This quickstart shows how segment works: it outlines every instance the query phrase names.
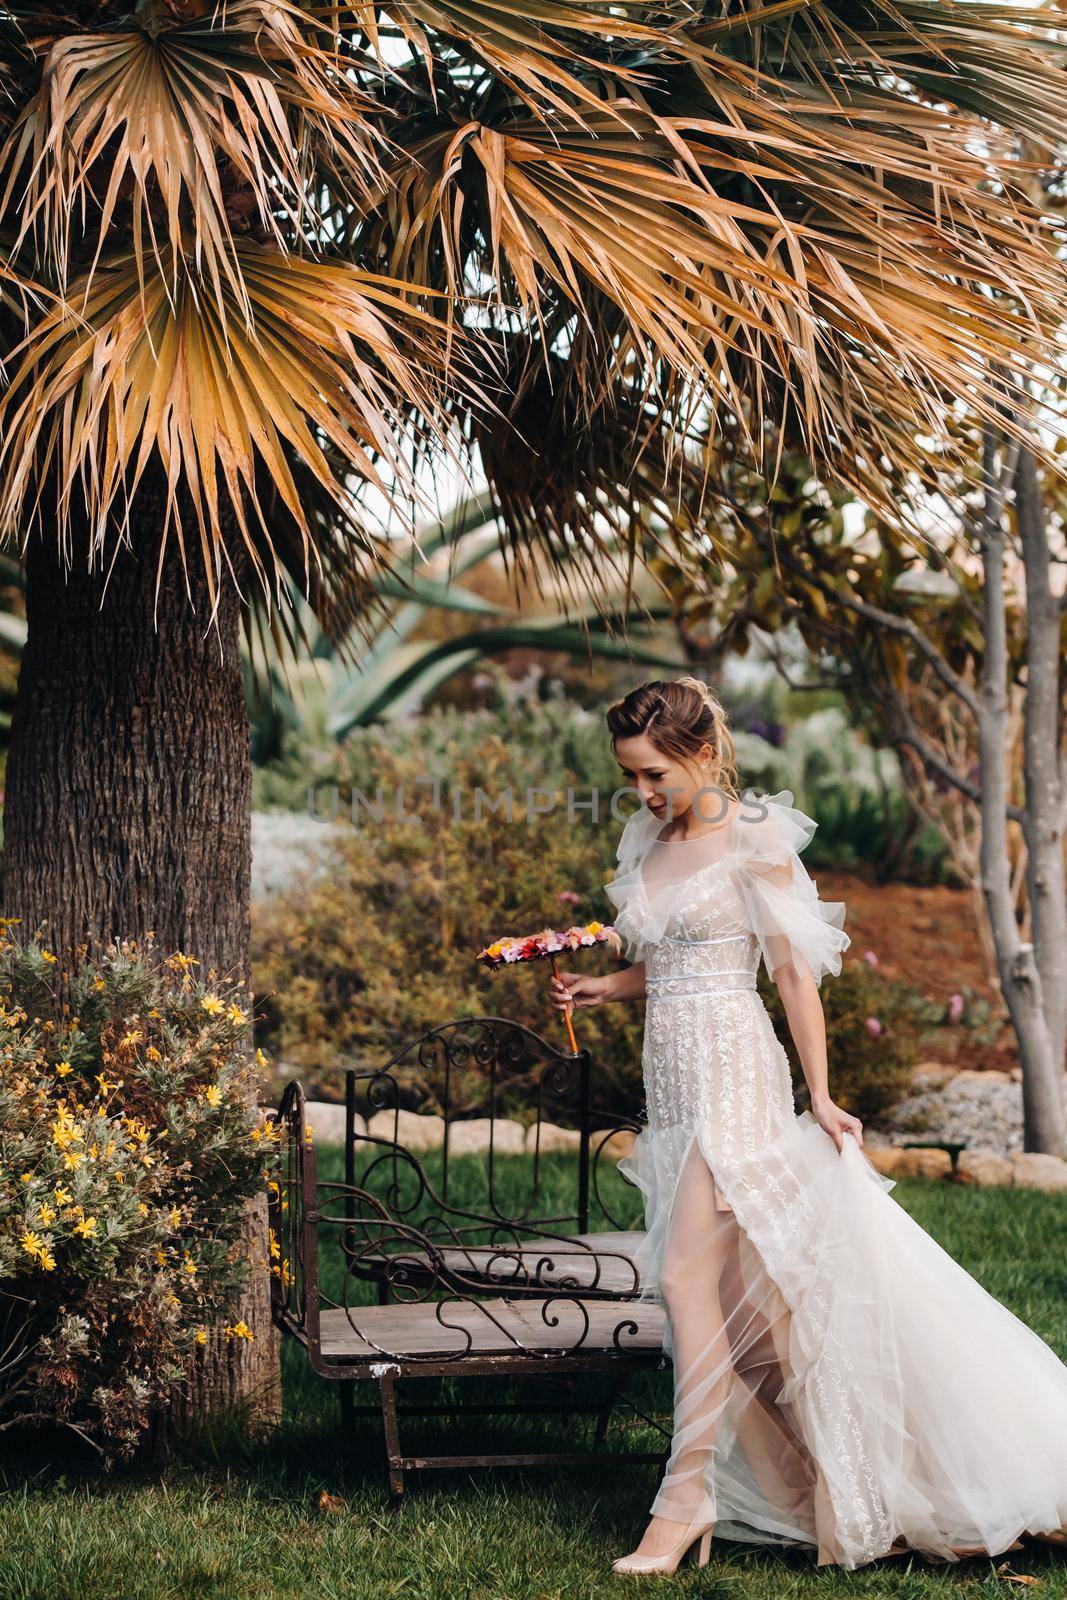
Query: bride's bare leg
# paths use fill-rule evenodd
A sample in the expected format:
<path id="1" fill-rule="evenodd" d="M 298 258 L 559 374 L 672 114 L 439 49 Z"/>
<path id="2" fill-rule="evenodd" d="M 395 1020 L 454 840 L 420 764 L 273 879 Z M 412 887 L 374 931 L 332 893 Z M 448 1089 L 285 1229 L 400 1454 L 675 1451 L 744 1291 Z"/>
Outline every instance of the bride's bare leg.
<path id="1" fill-rule="evenodd" d="M 712 1521 L 715 1516 L 713 1456 L 720 1420 L 735 1378 L 720 1296 L 720 1283 L 731 1254 L 737 1225 L 731 1213 L 716 1210 L 713 1179 L 698 1145 L 693 1144 L 679 1177 L 660 1272 L 660 1286 L 671 1327 L 674 1370 L 674 1427 L 671 1454 L 652 1506 L 653 1516 L 636 1552 L 645 1555 L 660 1555 L 677 1545 L 685 1526 L 696 1519 Z"/>
<path id="2" fill-rule="evenodd" d="M 751 1248 L 738 1229 L 733 1258 L 728 1262 L 720 1287 L 720 1302 L 726 1309 L 726 1321 L 731 1340 L 735 1373 L 751 1398 L 745 1405 L 737 1423 L 738 1440 L 755 1479 L 767 1501 L 803 1532 L 815 1538 L 815 1491 L 818 1471 L 810 1451 L 796 1429 L 788 1410 L 777 1403 L 788 1373 L 789 1310 L 778 1289 L 768 1281 L 761 1264 L 751 1258 Z"/>

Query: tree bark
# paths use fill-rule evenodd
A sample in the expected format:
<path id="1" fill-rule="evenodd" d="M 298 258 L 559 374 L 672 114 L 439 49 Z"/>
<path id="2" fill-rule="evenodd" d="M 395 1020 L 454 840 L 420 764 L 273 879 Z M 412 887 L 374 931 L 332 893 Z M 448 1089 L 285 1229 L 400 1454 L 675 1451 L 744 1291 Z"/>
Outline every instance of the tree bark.
<path id="1" fill-rule="evenodd" d="M 89 569 L 87 535 L 75 536 L 69 572 L 54 539 L 35 537 L 28 549 L 26 567 L 27 642 L 21 665 L 5 792 L 4 903 L 27 937 L 42 926 L 45 942 L 66 962 L 83 943 L 97 950 L 113 939 L 153 934 L 161 952 L 184 951 L 209 970 L 249 982 L 251 760 L 248 719 L 239 647 L 240 599 L 226 578 L 213 624 L 207 581 L 190 560 L 189 588 L 172 538 L 156 598 L 156 576 L 164 518 L 159 479 L 139 493 L 133 509 L 133 549 L 121 548 L 108 575 Z M 207 1415 L 252 1399 L 253 1410 L 276 1411 L 278 1399 L 278 1337 L 271 1323 L 265 1198 L 249 1207 L 245 1245 L 252 1268 L 249 1290 L 237 1312 L 254 1332 L 252 1342 L 217 1335 L 199 1354 L 192 1411 Z"/>
<path id="2" fill-rule="evenodd" d="M 1015 489 L 1017 520 L 1025 573 L 1027 609 L 1027 676 L 1024 725 L 1024 759 L 1026 792 L 1027 881 L 1034 946 L 1054 1056 L 1062 1072 L 1067 1034 L 1067 885 L 1065 881 L 1062 826 L 1064 782 L 1061 768 L 1062 708 L 1060 649 L 1061 624 L 1060 607 L 1050 583 L 1050 549 L 1035 459 L 1031 451 L 1020 452 Z"/>
<path id="3" fill-rule="evenodd" d="M 992 489 L 992 444 L 987 440 L 984 464 L 989 505 L 982 536 L 984 642 L 978 720 L 982 796 L 981 819 L 981 881 L 995 943 L 1002 992 L 1012 1019 L 1022 1058 L 1025 1149 L 1060 1155 L 1067 1154 L 1067 1135 L 1059 1064 L 1056 1060 L 1042 992 L 1042 978 L 1031 946 L 1020 939 L 1010 878 L 1007 832 L 1009 791 L 1006 734 L 1008 718 L 1008 656 L 1004 583 L 1004 536 L 1001 524 L 1002 501 Z"/>

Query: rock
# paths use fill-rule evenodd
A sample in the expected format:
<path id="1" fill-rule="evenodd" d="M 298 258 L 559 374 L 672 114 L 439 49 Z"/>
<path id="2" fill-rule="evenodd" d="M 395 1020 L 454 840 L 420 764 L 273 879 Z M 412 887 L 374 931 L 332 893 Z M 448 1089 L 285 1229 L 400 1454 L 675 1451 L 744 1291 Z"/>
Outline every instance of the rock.
<path id="1" fill-rule="evenodd" d="M 956 1075 L 959 1085 L 971 1083 L 981 1086 L 987 1086 L 993 1083 L 1008 1083 L 1012 1081 L 1009 1073 L 995 1069 L 982 1070 L 969 1068 L 960 1070 Z"/>
<path id="2" fill-rule="evenodd" d="M 345 1140 L 345 1105 L 333 1102 L 309 1101 L 305 1103 L 306 1124 L 311 1130 L 315 1143 L 343 1145 Z M 361 1134 L 365 1131 L 364 1119 L 357 1114 L 355 1122 L 357 1132 Z"/>
<path id="3" fill-rule="evenodd" d="M 967 1069 L 953 1073 L 942 1085 L 924 1089 L 914 1084 L 910 1092 L 889 1114 L 884 1129 L 892 1142 L 902 1144 L 910 1138 L 956 1143 L 967 1148 L 995 1149 L 1006 1156 L 1023 1148 L 1021 1084 L 1005 1080 L 1000 1072 Z"/>
<path id="4" fill-rule="evenodd" d="M 487 1152 L 492 1128 L 494 1154 L 523 1154 L 525 1150 L 525 1130 L 520 1122 L 502 1118 L 492 1119 L 482 1117 L 450 1122 L 449 1141 L 450 1155 Z"/>
<path id="5" fill-rule="evenodd" d="M 438 1115 L 416 1113 L 406 1109 L 393 1110 L 383 1109 L 374 1113 L 368 1121 L 367 1132 L 374 1138 L 397 1142 L 413 1152 L 423 1151 L 441 1147 L 444 1139 L 444 1119 Z"/>
<path id="6" fill-rule="evenodd" d="M 867 1159 L 877 1172 L 885 1176 L 897 1176 L 904 1152 L 898 1147 L 889 1145 L 881 1146 L 874 1146 L 865 1143 L 864 1150 Z"/>
<path id="7" fill-rule="evenodd" d="M 1016 1185 L 1050 1192 L 1067 1190 L 1067 1162 L 1057 1156 L 1033 1152 L 1019 1152 L 1013 1158 L 1014 1180 Z"/>
<path id="8" fill-rule="evenodd" d="M 865 1144 L 864 1153 L 873 1167 L 884 1176 L 895 1178 L 925 1178 L 938 1179 L 946 1177 L 952 1170 L 951 1156 L 946 1150 L 924 1148 L 920 1149 Z"/>
<path id="9" fill-rule="evenodd" d="M 925 1178 L 940 1179 L 948 1177 L 953 1170 L 952 1156 L 947 1150 L 930 1148 L 907 1152 L 917 1157 L 918 1175 Z"/>
<path id="10" fill-rule="evenodd" d="M 910 1069 L 909 1077 L 914 1089 L 919 1090 L 940 1087 L 958 1074 L 960 1069 L 948 1064 L 934 1061 L 925 1061 L 917 1064 Z"/>
<path id="11" fill-rule="evenodd" d="M 1023 1073 L 1021 1067 L 1013 1067 L 1010 1071 L 1010 1078 L 1013 1083 L 1021 1084 L 1023 1080 Z"/>
<path id="12" fill-rule="evenodd" d="M 538 1134 L 538 1124 L 533 1124 L 526 1130 L 525 1149 L 530 1154 L 538 1147 L 542 1153 L 560 1150 L 577 1150 L 580 1145 L 581 1135 L 580 1130 L 566 1128 L 542 1121 Z"/>
<path id="13" fill-rule="evenodd" d="M 593 1133 L 591 1148 L 594 1153 L 599 1152 L 598 1159 L 618 1161 L 630 1154 L 637 1136 L 632 1130 L 621 1129 L 612 1133 L 601 1143 L 601 1133 Z"/>
<path id="14" fill-rule="evenodd" d="M 296 880 L 310 880 L 327 872 L 335 859 L 344 834 L 344 828 L 333 820 L 324 820 L 309 813 L 267 812 L 255 811 L 251 818 L 251 897 L 255 903 L 292 888 Z"/>
<path id="15" fill-rule="evenodd" d="M 901 1148 L 900 1153 L 901 1160 L 893 1176 L 900 1177 L 915 1177 L 937 1179 L 947 1177 L 952 1170 L 952 1162 L 950 1154 L 946 1150 L 927 1148 Z"/>
<path id="16" fill-rule="evenodd" d="M 959 1152 L 954 1174 L 957 1181 L 969 1185 L 981 1187 L 1012 1184 L 1013 1178 L 1013 1168 L 1011 1160 L 991 1148 L 976 1147 Z"/>

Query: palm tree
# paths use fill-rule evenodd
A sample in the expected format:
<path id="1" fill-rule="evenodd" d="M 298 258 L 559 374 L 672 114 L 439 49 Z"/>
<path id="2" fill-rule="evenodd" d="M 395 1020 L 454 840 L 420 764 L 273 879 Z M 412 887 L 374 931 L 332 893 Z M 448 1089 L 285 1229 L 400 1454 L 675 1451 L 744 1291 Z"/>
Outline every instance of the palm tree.
<path id="1" fill-rule="evenodd" d="M 740 427 L 757 467 L 782 429 L 800 438 L 824 477 L 852 483 L 877 505 L 957 401 L 984 417 L 1027 408 L 1021 386 L 1050 354 L 1064 286 L 1054 244 L 1013 168 L 1013 139 L 1048 149 L 1060 136 L 1061 65 L 1051 9 L 1003 11 L 975 0 L 739 0 L 705 9 L 689 0 L 353 0 L 37 0 L 8 0 L 0 25 L 6 135 L 0 157 L 5 392 L 0 408 L 0 525 L 25 553 L 28 632 L 12 733 L 5 815 L 7 912 L 48 926 L 57 947 L 145 929 L 223 970 L 248 967 L 249 735 L 238 640 L 247 601 L 284 635 L 302 595 L 328 633 L 342 637 L 372 611 L 380 545 L 368 535 L 371 501 L 424 509 L 441 463 L 481 463 L 513 570 L 599 588 L 626 578 L 663 529 L 698 538 L 676 509 L 705 466 L 690 441 Z M 207 1389 L 226 1401 L 263 1376 L 254 1357 L 221 1349 L 204 1367 Z M 246 1319 L 265 1328 L 263 1296 Z"/>

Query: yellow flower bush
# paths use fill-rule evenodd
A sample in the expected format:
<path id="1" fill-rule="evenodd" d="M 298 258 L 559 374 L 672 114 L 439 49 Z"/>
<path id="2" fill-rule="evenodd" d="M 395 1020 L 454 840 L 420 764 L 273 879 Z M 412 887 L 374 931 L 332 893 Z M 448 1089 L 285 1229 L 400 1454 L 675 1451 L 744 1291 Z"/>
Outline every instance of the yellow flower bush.
<path id="1" fill-rule="evenodd" d="M 214 1326 L 231 1338 L 253 1337 L 233 1311 L 248 1268 L 239 1242 L 245 1201 L 273 1179 L 276 1132 L 258 1103 L 264 1062 L 251 1056 L 249 999 L 241 986 L 219 981 L 183 953 L 161 961 L 152 946 L 121 945 L 66 975 L 40 944 L 18 945 L 5 933 L 0 940 L 0 1325 L 8 1348 L 0 1372 L 0 1431 L 16 1423 L 61 1422 L 80 1430 L 111 1456 L 131 1453 L 153 1414 L 186 1380 L 190 1358 Z"/>

